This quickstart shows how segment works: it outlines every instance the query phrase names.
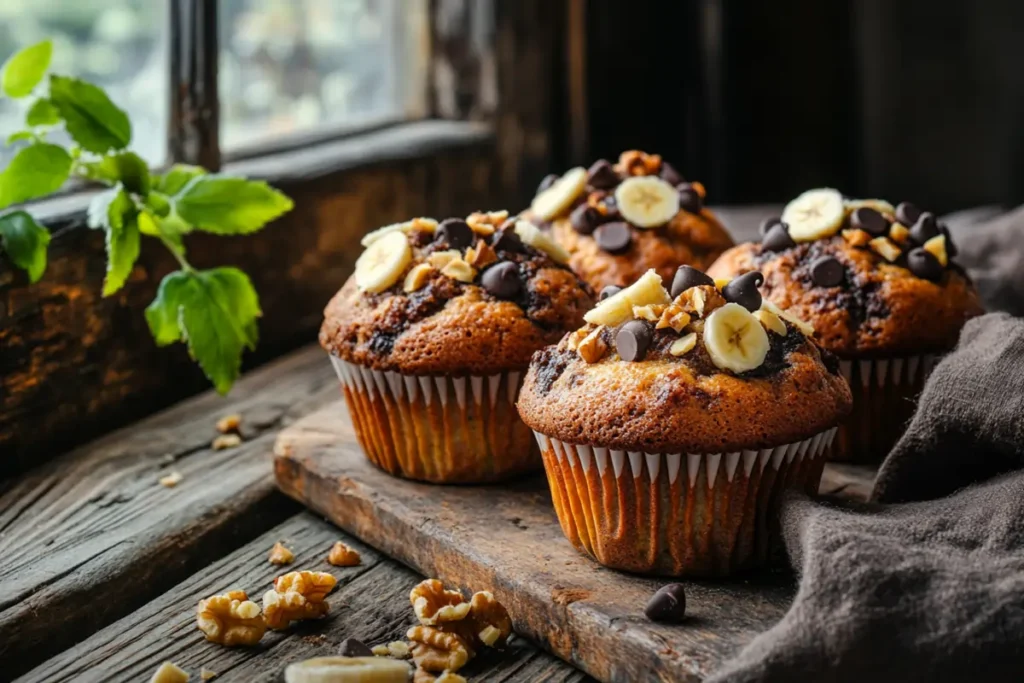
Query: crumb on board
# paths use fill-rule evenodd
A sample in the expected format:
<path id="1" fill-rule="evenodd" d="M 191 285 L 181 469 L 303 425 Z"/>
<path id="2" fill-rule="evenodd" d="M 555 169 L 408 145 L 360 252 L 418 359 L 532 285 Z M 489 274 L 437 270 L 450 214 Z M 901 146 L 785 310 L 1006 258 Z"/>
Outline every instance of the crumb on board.
<path id="1" fill-rule="evenodd" d="M 230 414 L 219 419 L 216 424 L 216 428 L 219 433 L 223 434 L 238 433 L 240 429 L 242 418 L 240 414 Z"/>
<path id="2" fill-rule="evenodd" d="M 183 480 L 183 475 L 179 472 L 174 470 L 163 476 L 158 480 L 159 484 L 167 488 L 173 488 Z"/>
<path id="3" fill-rule="evenodd" d="M 295 558 L 294 553 L 284 546 L 281 542 L 277 542 L 270 551 L 268 559 L 271 564 L 278 565 L 284 565 L 292 563 Z"/>
<path id="4" fill-rule="evenodd" d="M 234 448 L 240 446 L 242 442 L 241 437 L 237 434 L 231 433 L 233 434 L 223 434 L 213 439 L 211 446 L 213 450 L 224 450 Z"/>
<path id="5" fill-rule="evenodd" d="M 187 683 L 190 675 L 175 664 L 169 661 L 164 661 L 154 673 L 149 683 Z"/>

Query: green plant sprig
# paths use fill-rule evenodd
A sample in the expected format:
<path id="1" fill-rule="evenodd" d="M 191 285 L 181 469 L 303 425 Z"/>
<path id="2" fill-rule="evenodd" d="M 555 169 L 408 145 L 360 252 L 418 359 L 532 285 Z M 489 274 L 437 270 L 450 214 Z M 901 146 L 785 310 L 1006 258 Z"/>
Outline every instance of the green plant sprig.
<path id="1" fill-rule="evenodd" d="M 182 342 L 218 391 L 226 394 L 239 375 L 243 350 L 254 350 L 258 340 L 257 319 L 262 315 L 258 297 L 247 274 L 232 266 L 199 271 L 188 262 L 184 237 L 194 230 L 227 236 L 252 234 L 294 207 L 289 198 L 263 182 L 209 172 L 197 166 L 177 165 L 162 173 L 154 173 L 140 157 L 127 149 L 132 139 L 131 120 L 98 86 L 78 79 L 51 74 L 44 85 L 52 54 L 52 43 L 47 40 L 18 51 L 4 64 L 0 80 L 2 94 L 15 99 L 30 98 L 23 129 L 9 134 L 6 144 L 25 143 L 0 173 L 0 248 L 35 284 L 45 272 L 50 234 L 27 210 L 8 208 L 57 191 L 70 177 L 80 177 L 110 187 L 92 200 L 88 209 L 88 226 L 105 231 L 107 264 L 102 296 L 112 296 L 124 286 L 139 255 L 142 235 L 157 239 L 173 254 L 180 268 L 163 278 L 154 300 L 144 314 L 157 345 Z M 66 148 L 47 140 L 50 133 L 63 128 L 74 143 Z"/>

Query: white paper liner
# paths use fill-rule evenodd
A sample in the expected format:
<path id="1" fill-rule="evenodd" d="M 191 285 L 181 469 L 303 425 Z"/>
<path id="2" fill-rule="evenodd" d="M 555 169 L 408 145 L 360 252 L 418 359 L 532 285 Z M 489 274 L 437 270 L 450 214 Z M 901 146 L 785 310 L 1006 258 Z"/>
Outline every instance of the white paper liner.
<path id="1" fill-rule="evenodd" d="M 936 353 L 884 359 L 869 359 L 856 361 L 840 360 L 840 372 L 852 387 L 856 381 L 866 388 L 874 382 L 879 388 L 888 384 L 899 386 L 904 384 L 912 385 L 916 382 L 924 382 L 942 357 Z"/>

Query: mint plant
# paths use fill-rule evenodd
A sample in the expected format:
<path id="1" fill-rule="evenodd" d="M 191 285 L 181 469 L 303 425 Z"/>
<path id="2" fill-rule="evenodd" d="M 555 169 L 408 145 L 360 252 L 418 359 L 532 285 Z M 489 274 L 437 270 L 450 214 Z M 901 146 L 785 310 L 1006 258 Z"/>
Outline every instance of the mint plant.
<path id="1" fill-rule="evenodd" d="M 17 52 L 4 64 L 0 81 L 3 96 L 18 99 L 29 98 L 24 129 L 9 134 L 7 144 L 23 144 L 6 168 L 0 171 L 0 249 L 14 265 L 24 270 L 33 284 L 45 273 L 50 233 L 25 210 L 11 207 L 56 191 L 72 176 L 109 186 L 92 200 L 88 210 L 88 226 L 105 231 L 107 264 L 102 296 L 111 296 L 124 286 L 138 257 L 143 236 L 158 239 L 174 256 L 180 267 L 162 280 L 155 299 L 144 312 L 155 342 L 161 346 L 182 342 L 218 391 L 226 394 L 239 375 L 243 349 L 254 350 L 258 339 L 257 320 L 261 314 L 258 296 L 245 272 L 231 266 L 199 271 L 188 262 L 184 237 L 196 230 L 225 236 L 252 234 L 293 207 L 291 199 L 262 182 L 208 172 L 198 166 L 176 165 L 162 173 L 153 172 L 139 156 L 128 150 L 132 137 L 131 121 L 101 88 L 82 80 L 52 74 L 46 79 L 52 54 L 52 42 L 46 40 Z M 62 129 L 73 142 L 67 148 L 47 140 L 51 132 Z"/>

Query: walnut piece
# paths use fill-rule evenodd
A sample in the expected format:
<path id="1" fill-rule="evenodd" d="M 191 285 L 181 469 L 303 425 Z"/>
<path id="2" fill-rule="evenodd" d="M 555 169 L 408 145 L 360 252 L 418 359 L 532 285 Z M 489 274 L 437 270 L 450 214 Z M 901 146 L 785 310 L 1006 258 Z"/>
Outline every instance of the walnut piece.
<path id="1" fill-rule="evenodd" d="M 159 484 L 167 488 L 172 488 L 174 487 L 183 480 L 183 476 L 180 472 L 173 470 L 158 480 Z"/>
<path id="2" fill-rule="evenodd" d="M 276 542 L 271 550 L 268 559 L 271 564 L 280 565 L 284 565 L 292 563 L 294 560 L 294 554 L 280 542 Z"/>
<path id="3" fill-rule="evenodd" d="M 231 414 L 221 418 L 216 424 L 216 430 L 222 434 L 235 433 L 239 432 L 242 418 L 240 414 Z"/>
<path id="4" fill-rule="evenodd" d="M 648 154 L 638 150 L 630 150 L 620 154 L 618 164 L 614 167 L 617 172 L 624 175 L 634 176 L 641 175 L 656 175 L 660 170 L 662 163 L 660 155 L 652 154 Z"/>
<path id="5" fill-rule="evenodd" d="M 403 291 L 406 293 L 417 291 L 425 285 L 434 269 L 429 263 L 420 263 L 412 268 L 407 274 L 403 283 Z"/>
<path id="6" fill-rule="evenodd" d="M 463 623 L 470 625 L 475 636 L 474 644 L 480 643 L 489 647 L 504 647 L 512 631 L 512 623 L 507 611 L 495 598 L 490 592 L 482 591 L 474 594 L 471 603 L 470 615 Z"/>
<path id="7" fill-rule="evenodd" d="M 463 597 L 459 591 L 445 590 L 441 581 L 434 579 L 426 579 L 412 589 L 410 597 L 414 612 L 421 624 L 426 625 L 434 625 L 441 622 L 463 620 L 468 614 L 471 606 Z"/>
<path id="8" fill-rule="evenodd" d="M 199 601 L 197 609 L 197 626 L 205 635 L 207 640 L 226 646 L 247 645 L 254 645 L 259 642 L 266 630 L 266 625 L 260 611 L 259 605 L 249 599 L 245 591 L 237 590 L 221 595 L 213 596 Z"/>
<path id="9" fill-rule="evenodd" d="M 356 566 L 360 564 L 361 560 L 359 552 L 349 547 L 339 540 L 332 547 L 329 553 L 328 562 L 332 565 L 340 567 L 345 567 Z"/>
<path id="10" fill-rule="evenodd" d="M 186 683 L 189 679 L 189 674 L 173 663 L 166 660 L 154 673 L 149 683 Z"/>
<path id="11" fill-rule="evenodd" d="M 456 671 L 462 668 L 475 653 L 471 650 L 469 645 L 458 635 L 454 633 L 443 631 L 436 627 L 419 625 L 409 629 L 407 636 L 414 644 L 412 648 L 412 657 L 418 668 L 439 673 L 448 670 Z"/>
<path id="12" fill-rule="evenodd" d="M 390 656 L 390 651 L 387 645 L 382 644 L 371 647 L 371 651 L 374 656 L 382 657 L 386 657 Z"/>
<path id="13" fill-rule="evenodd" d="M 445 275 L 460 282 L 469 283 L 475 279 L 476 274 L 476 270 L 461 258 L 456 258 L 448 262 L 440 271 Z"/>
<path id="14" fill-rule="evenodd" d="M 493 263 L 497 262 L 498 258 L 496 253 L 492 247 L 482 240 L 479 240 L 476 246 L 468 249 L 466 254 L 465 261 L 471 265 L 474 269 L 480 270 Z"/>
<path id="15" fill-rule="evenodd" d="M 427 263 L 437 269 L 442 269 L 450 262 L 461 257 L 461 252 L 451 248 L 450 250 L 438 251 L 431 254 L 427 257 Z"/>
<path id="16" fill-rule="evenodd" d="M 632 310 L 634 318 L 646 320 L 651 322 L 655 322 L 659 320 L 666 307 L 660 304 L 651 304 L 642 306 L 633 306 Z"/>
<path id="17" fill-rule="evenodd" d="M 475 212 L 466 218 L 466 222 L 475 233 L 486 236 L 493 234 L 509 217 L 508 211 L 485 212 Z"/>
<path id="18" fill-rule="evenodd" d="M 899 223 L 893 223 L 890 228 L 889 237 L 897 243 L 904 244 L 910 239 L 910 233 L 909 229 Z"/>
<path id="19" fill-rule="evenodd" d="M 320 618 L 328 613 L 329 605 L 324 598 L 333 589 L 337 582 L 336 578 L 330 574 L 322 572 L 300 571 L 288 573 L 275 579 L 274 588 L 263 595 L 264 619 L 268 627 L 277 630 L 285 628 L 293 621 Z"/>
<path id="20" fill-rule="evenodd" d="M 890 262 L 894 262 L 901 256 L 901 250 L 897 245 L 886 237 L 878 237 L 871 240 L 869 243 L 870 248 L 877 253 Z"/>
<path id="21" fill-rule="evenodd" d="M 589 364 L 597 363 L 605 354 L 608 348 L 607 344 L 601 336 L 605 326 L 598 326 L 589 334 L 577 343 L 576 351 L 581 358 Z"/>
<path id="22" fill-rule="evenodd" d="M 677 296 L 673 303 L 694 317 L 704 317 L 725 304 L 725 300 L 716 287 L 709 285 L 701 285 L 687 289 Z"/>
<path id="23" fill-rule="evenodd" d="M 690 323 L 691 317 L 682 306 L 674 302 L 665 307 L 655 327 L 658 329 L 670 328 L 679 333 Z"/>
<path id="24" fill-rule="evenodd" d="M 218 451 L 238 447 L 242 442 L 241 437 L 237 434 L 231 433 L 233 434 L 222 434 L 214 439 L 211 444 L 212 449 Z"/>
<path id="25" fill-rule="evenodd" d="M 867 232 L 861 229 L 845 229 L 841 231 L 843 237 L 852 247 L 862 247 L 867 245 L 871 240 L 871 235 Z"/>
<path id="26" fill-rule="evenodd" d="M 410 645 L 404 641 L 394 641 L 387 644 L 386 648 L 390 656 L 397 659 L 405 659 L 411 657 Z"/>

